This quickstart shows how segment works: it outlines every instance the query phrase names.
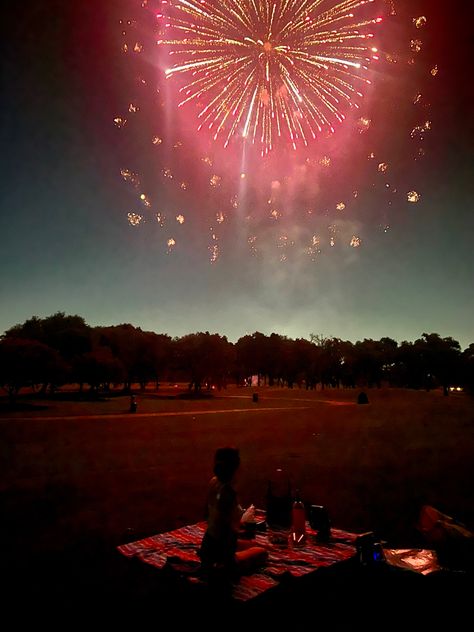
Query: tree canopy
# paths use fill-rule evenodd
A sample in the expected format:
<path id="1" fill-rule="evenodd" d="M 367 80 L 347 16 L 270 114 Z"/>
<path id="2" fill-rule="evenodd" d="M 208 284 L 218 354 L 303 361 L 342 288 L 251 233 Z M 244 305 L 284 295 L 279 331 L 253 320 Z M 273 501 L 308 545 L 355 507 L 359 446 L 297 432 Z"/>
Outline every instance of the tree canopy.
<path id="1" fill-rule="evenodd" d="M 474 392 L 474 342 L 462 352 L 459 342 L 451 337 L 442 337 L 436 333 L 424 333 L 414 342 L 404 341 L 400 343 L 388 337 L 353 342 L 315 334 L 295 340 L 276 333 L 266 335 L 260 332 L 245 335 L 234 343 L 218 333 L 199 332 L 173 338 L 166 334 L 143 330 L 130 324 L 90 327 L 81 316 L 58 312 L 45 318 L 34 316 L 6 331 L 0 340 L 0 385 L 13 399 L 24 386 L 54 391 L 61 384 L 78 384 L 81 390 L 85 384 L 93 390 L 110 388 L 110 384 L 121 385 L 126 392 L 137 382 L 143 389 L 152 381 L 158 388 L 160 381 L 171 380 L 187 381 L 190 389 L 223 388 L 231 379 L 238 384 L 248 384 L 250 376 L 258 376 L 259 383 L 292 387 L 296 385 L 311 389 L 317 387 L 379 387 L 383 384 L 401 387 L 430 389 L 441 387 L 447 395 L 451 386 L 463 386 Z"/>

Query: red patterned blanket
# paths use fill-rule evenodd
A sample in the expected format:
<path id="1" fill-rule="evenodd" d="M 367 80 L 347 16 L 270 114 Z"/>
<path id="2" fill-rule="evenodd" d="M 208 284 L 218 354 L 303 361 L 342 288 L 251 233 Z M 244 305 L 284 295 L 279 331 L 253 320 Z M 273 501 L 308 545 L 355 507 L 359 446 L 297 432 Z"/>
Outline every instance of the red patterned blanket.
<path id="1" fill-rule="evenodd" d="M 267 533 L 258 533 L 255 538 L 255 545 L 263 546 L 269 550 L 268 562 L 259 571 L 247 576 L 243 576 L 233 586 L 232 595 L 235 600 L 244 601 L 251 599 L 276 586 L 283 577 L 289 574 L 298 577 L 311 573 L 322 567 L 328 567 L 345 561 L 355 556 L 356 552 L 355 544 L 356 534 L 336 529 L 331 529 L 331 536 L 328 542 L 319 542 L 316 538 L 316 532 L 312 530 L 308 523 L 306 540 L 303 545 L 294 546 L 290 544 L 286 546 L 270 545 Z M 119 552 L 129 558 L 136 558 L 159 569 L 168 564 L 192 583 L 204 583 L 199 573 L 200 561 L 197 553 L 206 527 L 206 522 L 200 522 L 176 530 L 156 535 L 134 542 L 118 546 Z"/>

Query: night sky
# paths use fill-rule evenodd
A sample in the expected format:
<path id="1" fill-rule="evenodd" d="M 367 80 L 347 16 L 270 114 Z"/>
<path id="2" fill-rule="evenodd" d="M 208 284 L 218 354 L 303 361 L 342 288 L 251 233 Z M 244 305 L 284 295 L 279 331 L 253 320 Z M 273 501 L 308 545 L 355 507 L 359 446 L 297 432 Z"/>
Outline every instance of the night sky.
<path id="1" fill-rule="evenodd" d="M 66 2 L 62 0 L 7 2 L 1 16 L 7 33 L 2 45 L 0 261 L 0 333 L 34 315 L 42 317 L 60 311 L 83 316 L 89 325 L 109 325 L 129 322 L 144 329 L 177 336 L 204 330 L 226 334 L 231 341 L 256 331 L 308 338 L 311 333 L 351 340 L 389 336 L 399 341 L 415 339 L 426 331 L 456 338 L 464 349 L 474 340 L 474 223 L 472 150 L 474 137 L 472 76 L 473 47 L 471 2 L 431 0 L 395 0 L 396 13 L 376 29 L 380 51 L 398 58 L 398 64 L 383 61 L 373 69 L 373 84 L 359 115 L 370 117 L 373 127 L 361 135 L 350 121 L 330 139 L 316 140 L 304 154 L 316 164 L 323 154 L 332 157 L 330 170 L 305 176 L 290 149 L 281 148 L 268 164 L 249 157 L 249 172 L 256 173 L 247 202 L 234 210 L 229 201 L 240 185 L 241 149 L 234 144 L 224 154 L 196 129 L 192 108 L 178 114 L 176 88 L 168 80 L 159 95 L 149 86 L 161 85 L 163 73 L 153 39 L 152 0 L 146 10 L 135 0 Z M 269 215 L 264 181 L 284 181 L 286 171 L 292 178 L 278 219 Z M 410 129 L 429 119 L 431 128 L 422 139 L 410 137 Z M 134 40 L 144 44 L 143 53 L 121 53 L 122 43 Z M 141 174 L 137 190 L 119 174 L 125 168 Z M 426 15 L 427 25 L 416 31 L 411 18 Z M 407 203 L 407 192 L 414 190 L 422 196 L 418 204 Z M 151 208 L 140 206 L 140 190 L 150 196 Z M 409 51 L 412 38 L 421 39 L 421 53 Z M 137 227 L 130 224 L 128 212 L 144 217 Z M 321 238 L 313 252 L 306 252 L 314 234 Z M 123 129 L 113 123 L 118 115 L 128 119 Z M 208 186 L 213 174 L 221 178 L 218 188 Z M 291 182 L 308 177 L 298 193 Z M 164 140 L 158 148 L 150 141 L 154 133 Z M 388 164 L 387 174 L 376 171 L 380 161 Z M 353 235 L 361 239 L 359 248 L 348 245 Z M 169 165 L 174 175 L 173 182 L 162 175 Z M 421 107 L 412 104 L 417 92 L 423 95 Z M 135 115 L 127 110 L 131 102 L 140 105 Z M 135 19 L 130 28 L 119 25 L 120 20 Z M 347 208 L 336 212 L 335 204 L 344 199 Z M 212 263 L 212 247 L 218 243 L 218 258 Z M 162 227 L 156 219 L 157 211 L 167 218 Z M 226 218 L 222 225 L 215 219 L 221 210 Z M 371 150 L 377 155 L 371 164 L 366 157 Z M 211 155 L 212 168 L 201 159 Z M 438 72 L 434 78 L 429 71 L 437 64 Z M 378 2 L 386 12 L 390 2 Z M 174 220 L 182 212 L 184 224 Z"/>

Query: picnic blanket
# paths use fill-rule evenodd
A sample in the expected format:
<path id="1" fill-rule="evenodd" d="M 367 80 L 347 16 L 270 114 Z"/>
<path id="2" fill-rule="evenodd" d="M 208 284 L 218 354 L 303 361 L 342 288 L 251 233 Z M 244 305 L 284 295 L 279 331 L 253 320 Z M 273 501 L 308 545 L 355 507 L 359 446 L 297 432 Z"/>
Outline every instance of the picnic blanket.
<path id="1" fill-rule="evenodd" d="M 253 574 L 241 576 L 232 588 L 232 598 L 238 601 L 247 601 L 278 585 L 280 581 L 289 575 L 296 578 L 309 574 L 323 567 L 328 567 L 346 561 L 356 555 L 355 541 L 358 535 L 337 529 L 331 529 L 331 539 L 327 542 L 319 542 L 316 538 L 317 533 L 307 523 L 307 538 L 303 545 L 293 546 L 284 546 L 270 545 L 266 532 L 256 534 L 254 542 L 256 546 L 265 546 L 268 550 L 269 556 L 266 565 Z M 163 569 L 166 564 L 193 583 L 202 584 L 204 581 L 200 575 L 200 561 L 197 553 L 207 525 L 205 521 L 186 526 L 176 530 L 156 535 L 134 542 L 118 546 L 119 552 L 129 558 L 136 558 L 159 569 Z"/>

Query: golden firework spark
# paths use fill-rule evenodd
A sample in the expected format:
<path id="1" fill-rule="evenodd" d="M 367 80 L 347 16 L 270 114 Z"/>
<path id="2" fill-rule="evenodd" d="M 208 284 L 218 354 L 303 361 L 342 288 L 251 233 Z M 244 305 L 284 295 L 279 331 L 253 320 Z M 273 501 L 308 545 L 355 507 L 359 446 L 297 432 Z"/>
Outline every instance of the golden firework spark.
<path id="1" fill-rule="evenodd" d="M 133 212 L 129 212 L 127 215 L 128 221 L 130 225 L 135 227 L 139 225 L 143 220 L 143 216 Z"/>
<path id="2" fill-rule="evenodd" d="M 130 182 L 137 189 L 140 185 L 140 178 L 138 174 L 137 173 L 125 168 L 120 171 L 122 177 L 126 182 Z"/>
<path id="3" fill-rule="evenodd" d="M 419 193 L 415 191 L 411 191 L 407 194 L 407 198 L 408 202 L 413 203 L 417 203 L 419 202 L 421 197 Z"/>
<path id="4" fill-rule="evenodd" d="M 415 19 L 414 17 L 413 22 L 418 30 L 419 29 L 426 25 L 427 21 L 427 19 L 425 16 L 421 16 L 416 18 Z"/>
<path id="5" fill-rule="evenodd" d="M 412 51 L 417 53 L 421 51 L 422 47 L 422 41 L 418 39 L 412 39 L 410 43 L 410 47 Z"/>

